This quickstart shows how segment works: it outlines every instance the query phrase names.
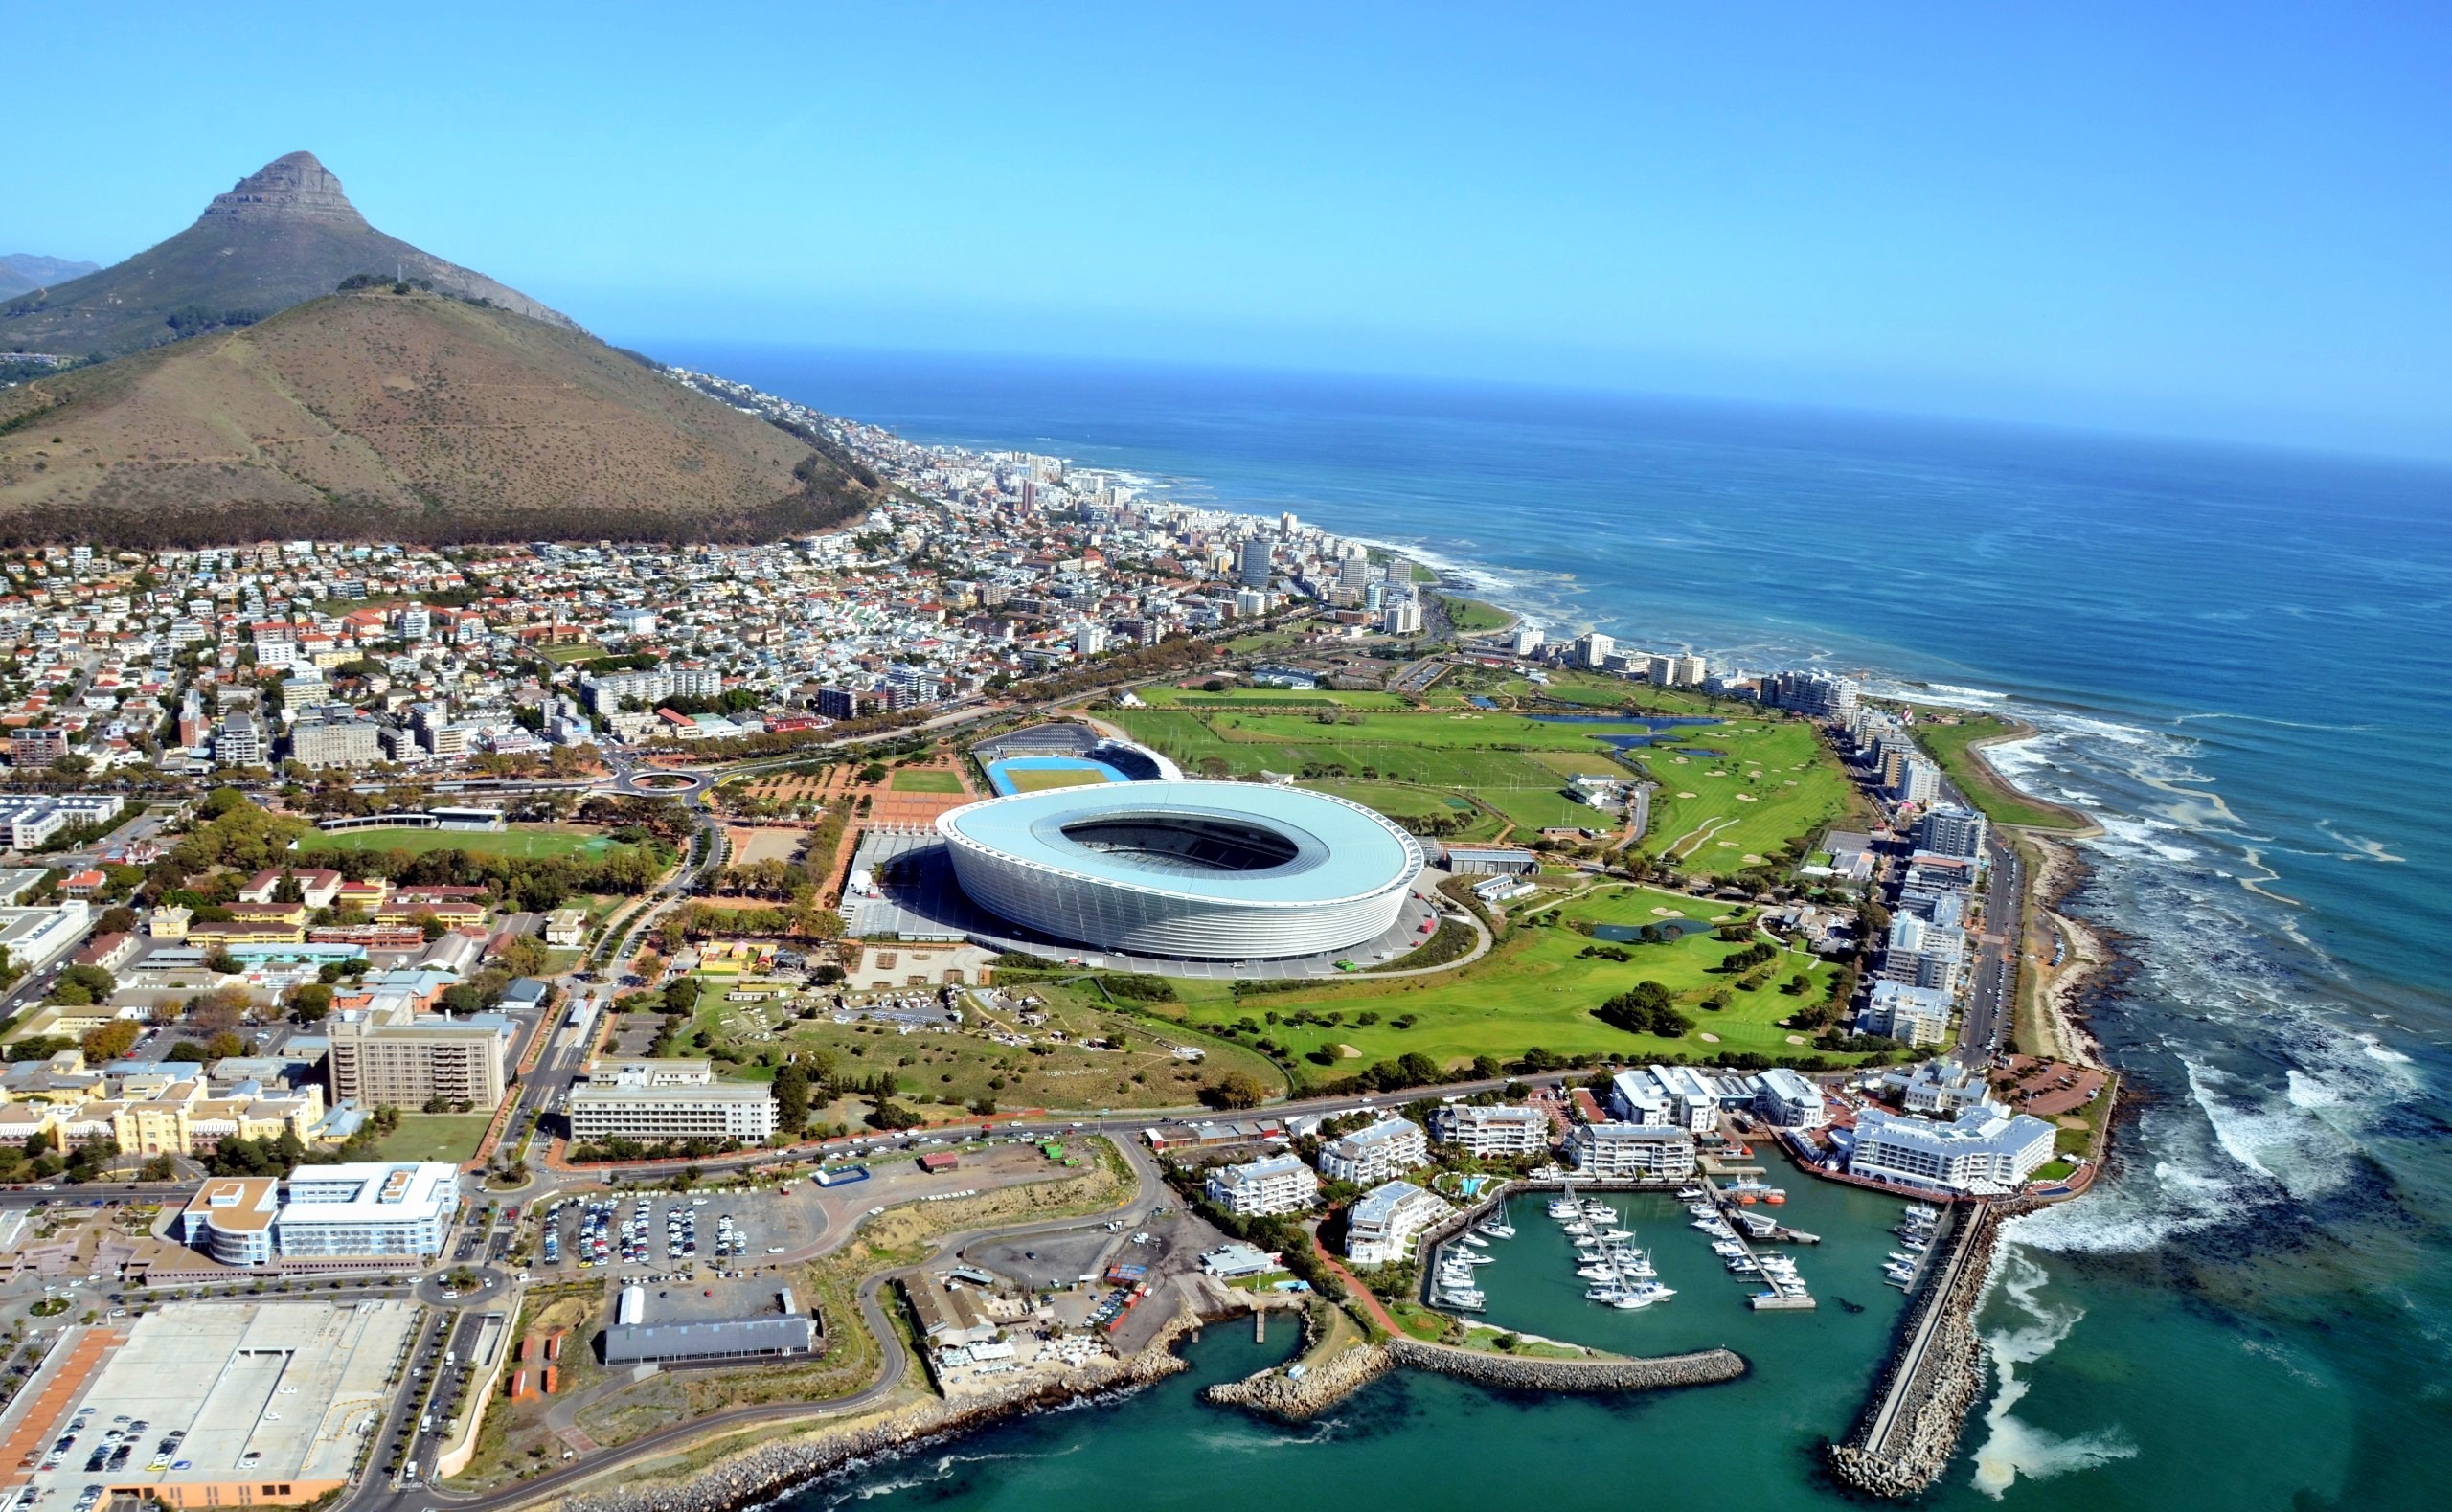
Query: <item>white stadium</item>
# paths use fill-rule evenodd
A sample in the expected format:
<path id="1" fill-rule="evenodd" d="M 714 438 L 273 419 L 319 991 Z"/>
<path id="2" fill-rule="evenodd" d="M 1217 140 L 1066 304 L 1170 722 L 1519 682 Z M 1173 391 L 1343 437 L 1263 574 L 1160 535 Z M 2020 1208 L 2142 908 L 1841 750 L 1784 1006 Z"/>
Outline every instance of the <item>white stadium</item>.
<path id="1" fill-rule="evenodd" d="M 1336 952 L 1374 939 L 1395 927 L 1425 857 L 1415 838 L 1374 811 L 1343 800 L 1303 790 L 1221 781 L 1175 780 L 1065 787 L 985 801 L 945 813 L 935 822 L 965 895 L 1010 923 L 1056 939 L 1139 956 L 1259 960 Z"/>

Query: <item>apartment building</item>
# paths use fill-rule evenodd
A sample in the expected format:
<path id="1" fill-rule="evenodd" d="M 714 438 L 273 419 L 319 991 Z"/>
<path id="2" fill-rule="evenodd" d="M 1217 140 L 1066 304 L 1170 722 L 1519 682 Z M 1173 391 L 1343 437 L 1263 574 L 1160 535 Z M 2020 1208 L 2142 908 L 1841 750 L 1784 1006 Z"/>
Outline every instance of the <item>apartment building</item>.
<path id="1" fill-rule="evenodd" d="M 1320 1183 L 1313 1171 L 1290 1153 L 1248 1162 L 1218 1167 L 1208 1173 L 1206 1194 L 1226 1211 L 1241 1218 L 1307 1210 L 1317 1203 Z"/>
<path id="2" fill-rule="evenodd" d="M 2009 1115 L 1997 1105 L 1985 1103 L 1962 1111 L 1952 1122 L 1941 1123 L 1870 1109 L 1857 1117 L 1848 1165 L 1850 1174 L 1954 1193 L 1997 1194 L 2013 1188 L 2053 1157 L 2055 1136 L 2053 1124 L 2027 1115 Z"/>
<path id="3" fill-rule="evenodd" d="M 1476 1156 L 1537 1154 L 1547 1148 L 1550 1127 L 1546 1115 L 1523 1105 L 1494 1105 L 1450 1104 L 1434 1111 L 1430 1118 L 1431 1136 L 1442 1142 L 1454 1144 Z"/>
<path id="4" fill-rule="evenodd" d="M 1420 1126 L 1399 1117 L 1391 1116 L 1322 1146 L 1318 1158 L 1320 1173 L 1328 1179 L 1362 1185 L 1375 1185 L 1429 1162 L 1427 1135 Z"/>
<path id="5" fill-rule="evenodd" d="M 1355 1264 L 1372 1266 L 1401 1262 L 1412 1255 L 1418 1236 L 1455 1211 L 1447 1202 L 1419 1186 L 1401 1181 L 1390 1181 L 1374 1188 L 1353 1204 L 1348 1214 L 1347 1258 Z"/>
<path id="6" fill-rule="evenodd" d="M 1570 1134 L 1567 1148 L 1569 1162 L 1578 1172 L 1599 1179 L 1671 1181 L 1686 1179 L 1695 1170 L 1695 1144 L 1689 1131 L 1675 1127 L 1610 1122 L 1578 1125 Z"/>
<path id="7" fill-rule="evenodd" d="M 777 1106 L 770 1088 L 762 1084 L 716 1082 L 707 1060 L 641 1060 L 602 1067 L 570 1091 L 567 1106 L 572 1139 L 579 1142 L 619 1139 L 648 1142 L 688 1140 L 762 1141 L 774 1136 L 778 1126 Z"/>

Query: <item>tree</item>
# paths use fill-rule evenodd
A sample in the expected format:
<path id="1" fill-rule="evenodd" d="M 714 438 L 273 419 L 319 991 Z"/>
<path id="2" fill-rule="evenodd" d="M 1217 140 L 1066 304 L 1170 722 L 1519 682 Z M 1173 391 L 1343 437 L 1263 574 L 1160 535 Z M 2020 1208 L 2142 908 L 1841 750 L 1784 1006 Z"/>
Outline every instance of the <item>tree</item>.
<path id="1" fill-rule="evenodd" d="M 291 989 L 286 1001 L 287 1009 L 291 1017 L 303 1025 L 312 1025 L 320 1022 L 330 1013 L 334 991 L 330 984 L 318 982 L 302 984 Z"/>
<path id="2" fill-rule="evenodd" d="M 497 959 L 503 967 L 515 976 L 534 977 L 543 974 L 547 961 L 546 947 L 535 937 L 520 936 L 508 942 L 499 953 Z"/>
<path id="3" fill-rule="evenodd" d="M 125 1054 L 135 1044 L 141 1032 L 134 1020 L 115 1019 L 87 1032 L 81 1037 L 80 1046 L 89 1063 L 98 1064 L 118 1059 Z"/>
<path id="4" fill-rule="evenodd" d="M 777 1105 L 779 1132 L 796 1140 L 807 1121 L 810 1104 L 810 1080 L 807 1071 L 796 1062 L 778 1068 L 773 1083 L 773 1093 Z"/>
<path id="5" fill-rule="evenodd" d="M 1248 1109 L 1258 1107 L 1266 1099 L 1266 1089 L 1250 1072 L 1230 1072 L 1201 1090 L 1201 1100 L 1211 1106 L 1223 1109 Z"/>

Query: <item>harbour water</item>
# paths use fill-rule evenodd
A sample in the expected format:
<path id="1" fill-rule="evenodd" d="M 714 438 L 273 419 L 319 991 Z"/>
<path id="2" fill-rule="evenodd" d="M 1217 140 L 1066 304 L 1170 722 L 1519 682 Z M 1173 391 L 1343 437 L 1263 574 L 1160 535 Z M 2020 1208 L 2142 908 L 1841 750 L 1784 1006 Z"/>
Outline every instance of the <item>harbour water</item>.
<path id="1" fill-rule="evenodd" d="M 2452 1505 L 2452 1143 L 2442 1098 L 2452 1068 L 2452 955 L 2443 927 L 2452 856 L 2452 474 L 2394 463 L 2076 435 L 1576 395 L 661 344 L 659 353 L 927 440 L 1035 450 L 1132 473 L 1165 495 L 1305 518 L 1407 549 L 1557 631 L 1598 626 L 1644 647 L 1690 646 L 1738 666 L 1834 665 L 1918 695 L 2018 714 L 2041 733 L 1995 756 L 2016 778 L 2102 824 L 2075 912 L 2120 934 L 2129 966 L 2096 1005 L 2093 1024 L 2135 1093 L 2112 1179 L 2085 1200 L 2014 1225 L 1983 1315 L 1993 1382 L 1934 1501 L 1971 1507 L 2416 1507 Z M 1814 1314 L 1745 1316 L 1737 1285 L 1707 1273 L 1664 1307 L 1621 1316 L 1548 1296 L 1523 1266 L 1489 1266 L 1492 1318 L 1613 1348 L 1686 1343 L 1717 1314 L 1758 1371 L 1735 1386 L 1620 1402 L 1514 1399 L 1439 1379 L 1390 1377 L 1308 1432 L 1287 1433 L 1199 1406 L 1197 1383 L 1255 1367 L 1248 1340 L 1200 1344 L 1193 1373 L 1118 1405 L 1006 1426 L 938 1456 L 806 1494 L 1050 1512 L 1096 1498 L 1147 1506 L 1478 1508 L 1553 1478 L 1674 1498 L 1735 1496 L 1770 1508 L 1837 1505 L 1813 1449 L 1848 1427 L 1894 1294 L 1825 1248 L 1799 1256 L 1825 1305 Z M 1801 1228 L 1848 1230 L 1820 1205 L 1873 1200 L 1787 1180 Z"/>

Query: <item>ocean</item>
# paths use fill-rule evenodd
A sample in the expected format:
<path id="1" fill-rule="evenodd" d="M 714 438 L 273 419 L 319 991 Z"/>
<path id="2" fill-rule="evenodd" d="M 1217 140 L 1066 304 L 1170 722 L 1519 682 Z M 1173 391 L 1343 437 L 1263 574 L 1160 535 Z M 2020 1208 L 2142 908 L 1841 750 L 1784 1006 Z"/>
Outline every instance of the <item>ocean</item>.
<path id="1" fill-rule="evenodd" d="M 1746 669 L 1812 664 L 1861 671 L 1883 689 L 2018 715 L 2040 733 L 1993 756 L 2016 780 L 2100 822 L 2072 911 L 2118 937 L 2125 964 L 2092 1004 L 2092 1026 L 2131 1089 L 2110 1178 L 2086 1199 L 2016 1223 L 1981 1316 L 1992 1377 L 1951 1470 L 1927 1500 L 1953 1508 L 2452 1506 L 2452 1141 L 2444 1115 L 2452 1029 L 2452 473 L 2416 464 L 2062 432 L 1608 395 L 1223 372 L 664 345 L 658 353 L 925 440 L 1038 451 L 1133 474 L 1152 494 L 1304 519 L 1398 548 L 1560 634 L 1596 626 L 1643 648 L 1691 648 Z M 1869 1277 L 1863 1314 L 1749 1317 L 1709 1277 L 1661 1311 L 1619 1319 L 1491 1286 L 1493 1311 L 1523 1306 L 1561 1335 L 1622 1349 L 1702 1331 L 1748 1354 L 1757 1369 L 1737 1385 L 1625 1403 L 1520 1399 L 1421 1377 L 1382 1381 L 1308 1432 L 1289 1433 L 1200 1406 L 1182 1377 L 1132 1399 L 998 1428 L 942 1453 L 804 1493 L 808 1509 L 851 1500 L 1047 1512 L 1077 1505 L 1480 1508 L 1556 1481 L 1575 1494 L 1732 1498 L 1768 1509 L 1840 1505 L 1813 1451 L 1849 1425 L 1891 1295 Z M 1254 1344 L 1215 1337 L 1192 1351 L 1196 1380 L 1256 1368 Z"/>

